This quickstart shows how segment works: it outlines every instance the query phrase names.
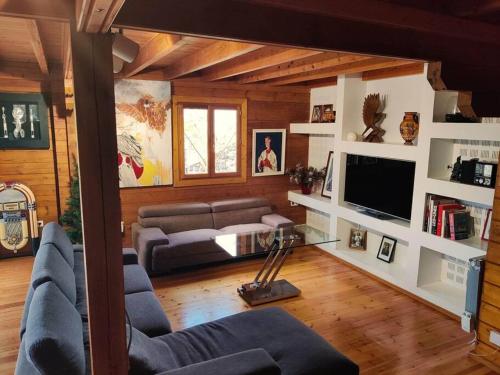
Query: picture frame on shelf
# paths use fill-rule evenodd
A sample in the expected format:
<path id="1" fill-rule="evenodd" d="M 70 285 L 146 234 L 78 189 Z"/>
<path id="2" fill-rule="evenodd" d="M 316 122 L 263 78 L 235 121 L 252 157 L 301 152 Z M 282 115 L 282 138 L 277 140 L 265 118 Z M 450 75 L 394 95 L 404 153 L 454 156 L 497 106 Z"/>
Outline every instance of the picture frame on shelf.
<path id="1" fill-rule="evenodd" d="M 398 240 L 385 236 L 383 236 L 379 248 L 377 255 L 377 258 L 387 263 L 389 263 L 393 262 L 395 249 L 397 241 Z"/>
<path id="2" fill-rule="evenodd" d="M 367 246 L 367 231 L 359 228 L 351 228 L 350 230 L 349 243 L 349 248 L 351 249 L 362 250 L 366 250 Z"/>
<path id="3" fill-rule="evenodd" d="M 285 173 L 285 161 L 286 139 L 286 129 L 253 129 L 252 156 L 252 176 L 257 177 L 263 176 L 282 175 Z"/>
<path id="4" fill-rule="evenodd" d="M 321 196 L 328 198 L 331 198 L 333 193 L 333 151 L 330 151 L 328 156 L 326 170 L 326 175 L 324 180 L 323 183 L 321 194 Z"/>
<path id="5" fill-rule="evenodd" d="M 484 240 L 489 241 L 490 237 L 491 224 L 492 218 L 492 210 L 490 207 L 487 212 L 485 222 L 484 220 L 482 235 L 481 234 L 481 239 Z"/>
<path id="6" fill-rule="evenodd" d="M 336 112 L 333 108 L 333 104 L 327 104 L 322 106 L 321 117 L 321 123 L 335 123 L 336 117 Z"/>
<path id="7" fill-rule="evenodd" d="M 323 107 L 322 105 L 314 105 L 312 109 L 311 118 L 311 123 L 320 123 L 322 119 L 322 115 Z"/>

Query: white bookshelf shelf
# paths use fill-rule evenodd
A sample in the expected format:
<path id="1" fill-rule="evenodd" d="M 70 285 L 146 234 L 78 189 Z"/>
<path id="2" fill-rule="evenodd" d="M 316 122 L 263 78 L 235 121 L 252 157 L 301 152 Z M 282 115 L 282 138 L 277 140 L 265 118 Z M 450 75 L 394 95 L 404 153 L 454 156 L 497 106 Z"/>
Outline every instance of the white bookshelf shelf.
<path id="1" fill-rule="evenodd" d="M 313 193 L 309 195 L 305 195 L 298 191 L 288 191 L 288 200 L 295 203 L 327 214 L 331 214 L 331 199 L 322 196 L 318 193 Z"/>
<path id="2" fill-rule="evenodd" d="M 382 157 L 401 160 L 406 160 L 413 161 L 417 160 L 418 150 L 418 146 L 407 146 L 401 143 L 398 144 L 394 143 L 372 143 L 357 141 L 358 142 L 345 141 L 341 141 L 341 151 L 348 153 L 376 157 Z"/>
<path id="3" fill-rule="evenodd" d="M 495 189 L 459 183 L 437 178 L 427 178 L 425 182 L 425 188 L 426 192 L 471 202 L 474 202 L 484 206 L 491 206 L 494 199 Z"/>
<path id="4" fill-rule="evenodd" d="M 431 129 L 430 134 L 431 138 L 452 139 L 480 140 L 489 141 L 500 141 L 500 124 L 469 123 L 433 123 Z"/>
<path id="5" fill-rule="evenodd" d="M 417 290 L 417 294 L 431 302 L 448 310 L 457 315 L 461 315 L 463 313 L 465 306 L 465 290 L 453 286 L 441 281 L 420 286 Z"/>
<path id="6" fill-rule="evenodd" d="M 454 241 L 424 232 L 422 232 L 418 237 L 421 245 L 440 253 L 457 258 L 464 261 L 467 261 L 471 258 L 486 255 L 486 253 L 488 242 L 482 240 L 478 237 L 472 237 L 467 239 Z"/>
<path id="7" fill-rule="evenodd" d="M 335 135 L 336 127 L 335 123 L 290 123 L 290 133 L 300 134 L 321 135 Z"/>

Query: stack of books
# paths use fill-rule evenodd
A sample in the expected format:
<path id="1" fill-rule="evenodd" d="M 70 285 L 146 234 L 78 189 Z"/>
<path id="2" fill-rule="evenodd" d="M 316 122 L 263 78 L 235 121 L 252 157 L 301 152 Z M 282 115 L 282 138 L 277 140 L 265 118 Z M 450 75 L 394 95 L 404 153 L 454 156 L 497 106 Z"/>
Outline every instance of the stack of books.
<path id="1" fill-rule="evenodd" d="M 444 238 L 448 238 L 452 240 L 459 240 L 469 238 L 471 227 L 471 218 L 469 210 L 457 200 L 436 195 L 428 194 L 426 202 L 426 209 L 424 225 L 424 231 Z"/>

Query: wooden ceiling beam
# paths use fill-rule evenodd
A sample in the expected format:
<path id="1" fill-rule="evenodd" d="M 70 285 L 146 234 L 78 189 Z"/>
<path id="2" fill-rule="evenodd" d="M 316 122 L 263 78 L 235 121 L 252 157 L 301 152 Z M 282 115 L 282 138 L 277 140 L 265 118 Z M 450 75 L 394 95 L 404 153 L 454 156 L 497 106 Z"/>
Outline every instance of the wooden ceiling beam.
<path id="1" fill-rule="evenodd" d="M 48 20 L 63 22 L 68 22 L 74 13 L 74 5 L 72 1 L 64 0 L 0 0 L 0 16 L 16 17 L 33 19 Z"/>
<path id="2" fill-rule="evenodd" d="M 405 65 L 413 63 L 412 61 L 376 57 L 366 60 L 349 63 L 330 68 L 293 75 L 268 81 L 269 85 L 286 85 L 299 83 L 307 81 L 316 80 L 337 76 L 341 74 L 350 74 L 359 73 L 367 71 L 397 66 Z"/>
<path id="3" fill-rule="evenodd" d="M 72 70 L 72 64 L 71 41 L 71 37 L 69 24 L 62 26 L 64 27 L 63 32 L 63 44 L 62 49 L 63 49 L 62 53 L 63 59 L 63 71 L 65 79 L 73 79 Z"/>
<path id="4" fill-rule="evenodd" d="M 182 59 L 167 67 L 164 71 L 165 79 L 169 80 L 186 75 L 191 73 L 237 57 L 256 50 L 262 48 L 263 45 L 234 42 L 218 41 Z"/>
<path id="5" fill-rule="evenodd" d="M 42 81 L 48 77 L 45 74 L 41 73 L 39 65 L 36 63 L 9 62 L 0 62 L 0 78 L 17 79 L 23 80 L 38 81 Z"/>
<path id="6" fill-rule="evenodd" d="M 280 47 L 268 46 L 240 57 L 217 65 L 204 71 L 202 77 L 210 81 L 214 81 L 270 67 L 295 60 L 320 54 L 323 52 L 319 51 L 302 49 L 292 49 Z"/>
<path id="7" fill-rule="evenodd" d="M 304 73 L 332 67 L 353 62 L 366 60 L 372 58 L 371 56 L 350 54 L 333 52 L 327 52 L 304 59 L 292 61 L 287 63 L 264 69 L 239 77 L 238 83 L 245 84 L 279 78 L 291 75 Z"/>
<path id="8" fill-rule="evenodd" d="M 124 66 L 123 70 L 120 74 L 120 76 L 129 77 L 136 75 L 145 69 L 184 45 L 185 45 L 185 39 L 181 36 L 170 34 L 158 34 L 140 48 L 139 52 L 135 60 L 131 63 Z"/>
<path id="9" fill-rule="evenodd" d="M 419 74 L 423 73 L 424 69 L 424 63 L 418 62 L 414 62 L 416 63 L 405 65 L 392 67 L 379 69 L 375 70 L 366 71 L 362 73 L 362 80 L 365 81 L 395 77 L 412 75 Z"/>
<path id="10" fill-rule="evenodd" d="M 49 75 L 49 70 L 45 51 L 41 40 L 39 28 L 36 20 L 26 20 L 26 27 L 30 36 L 30 42 L 35 56 L 41 71 L 45 75 Z"/>
<path id="11" fill-rule="evenodd" d="M 115 18 L 126 0 L 76 0 L 75 3 L 76 21 L 77 31 L 82 31 L 90 33 L 104 33 L 108 32 Z"/>

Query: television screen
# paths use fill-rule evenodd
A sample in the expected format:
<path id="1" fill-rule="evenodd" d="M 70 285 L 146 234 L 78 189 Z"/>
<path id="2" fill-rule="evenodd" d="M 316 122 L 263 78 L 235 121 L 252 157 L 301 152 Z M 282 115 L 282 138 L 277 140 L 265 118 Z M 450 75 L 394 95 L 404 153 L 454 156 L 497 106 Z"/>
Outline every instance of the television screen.
<path id="1" fill-rule="evenodd" d="M 410 220 L 411 214 L 415 168 L 414 162 L 347 154 L 344 200 L 349 203 L 374 211 L 406 220 Z"/>

